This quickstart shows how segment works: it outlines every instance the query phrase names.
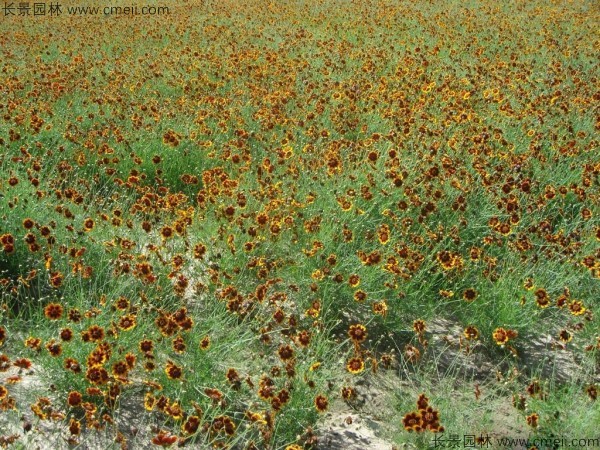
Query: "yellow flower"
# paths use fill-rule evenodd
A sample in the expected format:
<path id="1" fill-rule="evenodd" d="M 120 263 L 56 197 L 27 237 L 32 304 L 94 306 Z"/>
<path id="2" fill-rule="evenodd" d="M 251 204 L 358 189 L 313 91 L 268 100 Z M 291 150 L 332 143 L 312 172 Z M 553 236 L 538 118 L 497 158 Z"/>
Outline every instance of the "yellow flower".
<path id="1" fill-rule="evenodd" d="M 353 374 L 357 374 L 362 372 L 365 368 L 365 364 L 363 359 L 359 357 L 354 357 L 347 361 L 346 367 L 349 372 Z"/>

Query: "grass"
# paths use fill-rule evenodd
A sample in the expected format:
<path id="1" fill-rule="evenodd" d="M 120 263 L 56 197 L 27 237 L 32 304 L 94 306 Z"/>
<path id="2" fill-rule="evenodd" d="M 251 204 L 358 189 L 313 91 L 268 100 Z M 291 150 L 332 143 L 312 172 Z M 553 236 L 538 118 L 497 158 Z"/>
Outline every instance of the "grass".
<path id="1" fill-rule="evenodd" d="M 323 423 L 351 411 L 377 425 L 377 435 L 391 445 L 430 446 L 435 435 L 489 434 L 499 448 L 502 438 L 543 439 L 558 436 L 595 439 L 600 333 L 597 319 L 600 248 L 596 35 L 594 2 L 431 2 L 322 0 L 244 3 L 227 1 L 171 4 L 169 16 L 113 16 L 5 17 L 1 24 L 3 56 L 0 65 L 0 384 L 0 445 L 87 448 L 91 446 L 144 448 L 148 445 L 291 450 L 319 446 Z M 342 398 L 342 388 L 354 387 L 359 398 Z M 352 333 L 363 324 L 367 337 Z"/>

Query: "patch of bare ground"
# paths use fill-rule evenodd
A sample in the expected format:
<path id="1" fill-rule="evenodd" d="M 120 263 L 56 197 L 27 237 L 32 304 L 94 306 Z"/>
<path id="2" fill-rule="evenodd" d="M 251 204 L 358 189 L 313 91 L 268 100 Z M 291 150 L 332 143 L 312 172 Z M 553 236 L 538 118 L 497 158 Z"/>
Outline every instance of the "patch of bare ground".
<path id="1" fill-rule="evenodd" d="M 438 374 L 453 374 L 458 378 L 484 380 L 494 376 L 497 367 L 489 357 L 483 345 L 478 341 L 467 343 L 463 336 L 463 328 L 459 323 L 440 318 L 427 323 L 427 329 L 425 336 L 428 342 L 428 347 L 424 356 L 426 361 L 429 360 L 435 365 L 435 369 Z"/>
<path id="2" fill-rule="evenodd" d="M 463 336 L 463 327 L 457 322 L 441 318 L 428 322 L 426 336 L 429 345 L 424 357 L 434 363 L 438 373 L 454 373 L 458 377 L 467 379 L 482 380 L 494 378 L 497 370 L 504 372 L 513 366 L 526 375 L 550 379 L 559 384 L 570 382 L 590 382 L 599 380 L 597 370 L 591 372 L 585 369 L 578 355 L 584 353 L 571 346 L 563 344 L 552 336 L 558 336 L 558 329 L 536 335 L 520 336 L 515 340 L 516 354 L 508 357 L 496 364 L 490 350 L 478 341 L 467 343 Z"/>
<path id="3" fill-rule="evenodd" d="M 597 371 L 590 373 L 577 358 L 575 349 L 563 346 L 548 334 L 537 336 L 520 336 L 517 356 L 510 355 L 496 363 L 493 353 L 496 349 L 487 348 L 479 341 L 467 343 L 463 336 L 464 329 L 459 322 L 440 318 L 427 323 L 427 330 L 424 336 L 427 342 L 418 365 L 431 372 L 433 379 L 449 381 L 451 398 L 455 400 L 455 408 L 477 404 L 478 411 L 485 415 L 485 419 L 477 422 L 486 429 L 468 431 L 475 433 L 484 433 L 493 439 L 506 437 L 517 438 L 528 438 L 530 431 L 523 418 L 512 404 L 512 397 L 507 393 L 497 394 L 502 390 L 506 374 L 522 374 L 528 377 L 538 377 L 552 380 L 556 383 L 599 380 Z M 317 429 L 319 440 L 318 449 L 378 450 L 400 448 L 411 445 L 393 441 L 391 437 L 401 435 L 402 425 L 402 412 L 397 410 L 398 396 L 408 396 L 415 399 L 422 388 L 415 373 L 416 367 L 400 356 L 392 368 L 368 375 L 356 384 L 357 397 L 350 404 L 339 399 L 332 402 L 329 412 L 324 417 Z M 391 335 L 387 341 L 395 344 L 381 347 L 379 351 L 401 353 L 410 338 Z M 474 391 L 482 391 L 481 398 L 476 401 Z M 469 427 L 469 420 L 462 424 Z"/>
<path id="4" fill-rule="evenodd" d="M 403 448 L 419 448 L 414 444 L 400 441 L 397 437 L 402 435 L 402 412 L 397 409 L 398 397 L 416 398 L 421 389 L 412 382 L 402 379 L 397 370 L 386 370 L 374 375 L 370 375 L 356 385 L 357 398 L 350 403 L 339 400 L 333 401 L 329 413 L 325 416 L 317 430 L 319 450 L 364 450 L 368 449 L 381 450 L 391 450 Z M 510 397 L 486 397 L 486 393 L 492 389 L 482 388 L 484 393 L 479 404 L 484 406 L 486 416 L 485 429 L 447 430 L 453 434 L 466 431 L 475 435 L 488 435 L 492 440 L 509 436 L 513 438 L 528 438 L 529 430 L 524 421 L 513 406 Z M 472 392 L 476 383 L 459 383 L 455 391 L 448 393 L 455 399 L 457 407 L 475 404 Z M 442 410 L 442 425 L 447 412 Z"/>
<path id="5" fill-rule="evenodd" d="M 322 426 L 319 441 L 317 448 L 323 450 L 327 449 L 334 450 L 362 450 L 366 449 L 379 450 L 389 450 L 395 448 L 393 444 L 381 438 L 376 435 L 376 429 L 379 428 L 378 424 L 372 420 L 366 419 L 355 413 L 348 411 L 337 411 L 329 415 Z"/>
<path id="6" fill-rule="evenodd" d="M 595 382 L 600 382 L 599 366 L 586 369 L 580 356 L 584 354 L 583 348 L 576 349 L 570 344 L 564 344 L 554 337 L 558 335 L 558 330 L 551 334 L 547 333 L 536 336 L 524 337 L 518 357 L 519 365 L 529 373 L 534 374 L 547 379 L 551 379 L 560 384 L 572 382 L 584 383 Z"/>
<path id="7" fill-rule="evenodd" d="M 380 450 L 392 450 L 398 448 L 388 437 L 393 431 L 392 417 L 394 413 L 393 408 L 394 403 L 393 392 L 394 382 L 403 382 L 398 378 L 394 380 L 388 376 L 378 375 L 367 379 L 357 387 L 357 398 L 349 404 L 340 399 L 336 399 L 323 419 L 318 429 L 318 450 L 363 450 L 367 449 Z"/>
<path id="8" fill-rule="evenodd" d="M 72 450 L 79 449 L 99 450 L 127 448 L 132 449 L 140 449 L 151 448 L 154 424 L 152 418 L 143 408 L 143 397 L 142 393 L 132 394 L 121 400 L 118 410 L 113 416 L 114 424 L 108 424 L 101 430 L 93 430 L 82 427 L 81 434 L 70 442 L 69 420 L 72 414 L 66 413 L 63 418 L 59 417 L 42 420 L 33 413 L 31 406 L 39 397 L 49 398 L 52 410 L 58 412 L 64 409 L 62 400 L 54 398 L 52 391 L 48 389 L 48 382 L 38 366 L 34 365 L 30 369 L 25 370 L 14 367 L 0 374 L 0 385 L 8 385 L 10 397 L 14 399 L 16 409 L 0 412 L 0 438 L 7 439 L 6 443 L 13 441 L 9 448 L 29 450 Z M 15 377 L 20 377 L 19 383 L 8 383 Z"/>

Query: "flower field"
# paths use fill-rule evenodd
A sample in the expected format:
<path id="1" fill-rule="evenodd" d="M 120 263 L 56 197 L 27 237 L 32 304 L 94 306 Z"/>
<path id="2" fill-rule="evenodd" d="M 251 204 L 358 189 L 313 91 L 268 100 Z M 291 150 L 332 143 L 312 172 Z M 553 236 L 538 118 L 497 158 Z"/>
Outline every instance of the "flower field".
<path id="1" fill-rule="evenodd" d="M 538 439 L 535 448 L 557 448 L 539 442 L 556 437 L 599 440 L 600 330 L 600 130 L 599 9 L 595 1 L 404 1 L 398 0 L 166 1 L 168 15 L 77 14 L 69 0 L 57 16 L 0 15 L 0 446 L 19 449 L 172 448 L 273 450 L 431 448 L 458 435 L 465 448 L 469 435 L 477 448 L 503 448 L 500 438 Z M 333 439 L 358 423 L 371 434 L 359 444 Z"/>

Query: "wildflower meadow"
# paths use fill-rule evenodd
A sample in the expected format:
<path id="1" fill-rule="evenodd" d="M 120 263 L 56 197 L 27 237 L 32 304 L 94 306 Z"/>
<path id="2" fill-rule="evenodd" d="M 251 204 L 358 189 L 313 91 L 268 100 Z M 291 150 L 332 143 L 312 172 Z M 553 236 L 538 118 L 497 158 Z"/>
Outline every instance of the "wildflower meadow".
<path id="1" fill-rule="evenodd" d="M 557 448 L 572 445 L 600 447 L 600 328 L 597 313 L 600 303 L 600 10 L 595 0 L 412 0 L 192 0 L 139 3 L 66 0 L 61 3 L 5 3 L 0 13 L 0 447 L 19 449 L 132 449 L 169 448 L 256 450 L 442 448 Z"/>

